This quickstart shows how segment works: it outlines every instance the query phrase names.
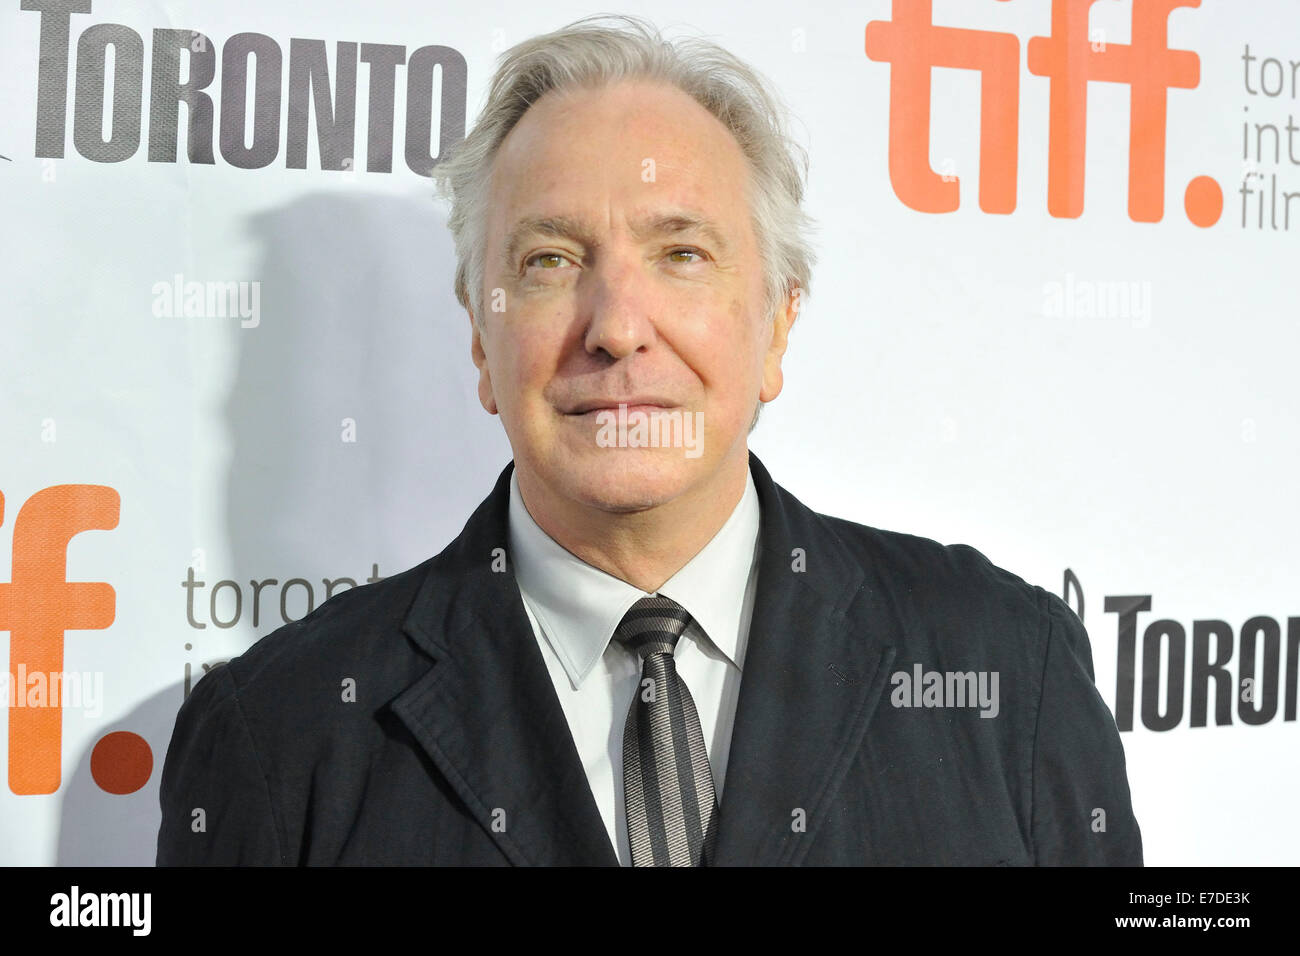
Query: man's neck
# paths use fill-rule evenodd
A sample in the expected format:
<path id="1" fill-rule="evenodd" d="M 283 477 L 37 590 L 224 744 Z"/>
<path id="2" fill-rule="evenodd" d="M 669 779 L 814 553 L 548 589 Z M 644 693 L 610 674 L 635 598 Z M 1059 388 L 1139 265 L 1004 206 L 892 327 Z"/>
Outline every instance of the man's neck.
<path id="1" fill-rule="evenodd" d="M 646 592 L 655 592 L 708 544 L 730 517 L 742 497 L 748 478 L 748 449 L 743 443 L 738 454 L 714 472 L 712 479 L 659 506 L 635 512 L 612 512 L 581 504 L 553 494 L 532 475 L 516 468 L 520 494 L 530 515 L 547 535 L 579 559 Z"/>

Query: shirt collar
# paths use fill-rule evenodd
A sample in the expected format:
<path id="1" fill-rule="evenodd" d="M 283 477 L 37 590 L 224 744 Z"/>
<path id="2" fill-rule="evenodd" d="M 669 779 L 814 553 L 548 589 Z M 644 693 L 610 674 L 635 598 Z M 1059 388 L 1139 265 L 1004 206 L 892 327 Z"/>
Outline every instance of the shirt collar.
<path id="1" fill-rule="evenodd" d="M 575 557 L 542 530 L 528 511 L 519 492 L 516 472 L 511 470 L 509 520 L 510 551 L 520 591 L 575 689 L 580 686 L 602 655 L 625 613 L 647 593 Z M 742 615 L 747 586 L 756 570 L 760 507 L 752 476 L 747 470 L 745 491 L 729 518 L 705 547 L 663 584 L 657 593 L 673 599 L 688 611 L 713 645 L 739 668 L 743 668 Z"/>

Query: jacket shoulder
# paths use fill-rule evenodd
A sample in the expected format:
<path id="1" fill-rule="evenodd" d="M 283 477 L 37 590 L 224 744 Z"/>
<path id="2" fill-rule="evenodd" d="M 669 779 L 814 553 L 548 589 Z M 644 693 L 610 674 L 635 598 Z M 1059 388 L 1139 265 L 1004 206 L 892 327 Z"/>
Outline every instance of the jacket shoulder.
<path id="1" fill-rule="evenodd" d="M 870 575 L 885 583 L 910 603 L 923 604 L 934 612 L 969 616 L 976 608 L 1038 620 L 1054 609 L 1050 606 L 1053 601 L 1068 610 L 1063 601 L 1040 586 L 1028 582 L 1021 576 L 994 563 L 980 550 L 966 543 L 944 544 L 924 536 L 873 527 L 835 516 L 817 515 Z"/>
<path id="2" fill-rule="evenodd" d="M 302 618 L 274 629 L 224 665 L 228 680 L 223 683 L 228 692 L 244 695 L 264 693 L 274 699 L 316 675 L 344 675 L 358 671 L 374 676 L 392 662 L 392 647 L 434 559 L 430 559 L 401 573 L 336 593 Z"/>

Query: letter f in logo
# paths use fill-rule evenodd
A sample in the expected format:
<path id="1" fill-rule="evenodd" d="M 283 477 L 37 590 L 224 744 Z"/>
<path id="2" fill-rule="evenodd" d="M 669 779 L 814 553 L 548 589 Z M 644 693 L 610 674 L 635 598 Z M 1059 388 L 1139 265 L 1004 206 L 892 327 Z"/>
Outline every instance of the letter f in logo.
<path id="1" fill-rule="evenodd" d="M 0 630 L 10 631 L 10 681 L 19 681 L 19 674 L 43 673 L 50 695 L 44 706 L 26 707 L 24 682 L 17 684 L 15 706 L 9 709 L 8 772 L 11 792 L 22 795 L 55 793 L 61 782 L 62 697 L 55 698 L 51 675 L 60 674 L 60 694 L 65 629 L 107 629 L 115 619 L 115 591 L 105 582 L 67 582 L 66 577 L 66 550 L 72 537 L 84 530 L 113 530 L 119 522 L 120 495 L 108 486 L 71 484 L 48 487 L 31 496 L 19 512 L 14 524 L 12 551 L 12 582 L 0 584 Z M 4 518 L 4 498 L 0 494 L 0 524 Z"/>

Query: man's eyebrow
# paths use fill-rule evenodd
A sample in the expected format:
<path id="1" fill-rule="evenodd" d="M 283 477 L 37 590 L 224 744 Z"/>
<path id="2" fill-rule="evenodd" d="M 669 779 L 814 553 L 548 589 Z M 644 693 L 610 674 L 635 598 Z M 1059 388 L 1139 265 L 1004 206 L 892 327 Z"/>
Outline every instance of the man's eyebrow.
<path id="1" fill-rule="evenodd" d="M 515 269 L 520 248 L 528 238 L 535 236 L 570 239 L 590 249 L 600 244 L 591 229 L 579 219 L 564 215 L 524 217 L 513 225 L 507 236 L 504 246 L 504 259 L 508 268 Z M 693 232 L 701 234 L 723 253 L 729 252 L 731 247 L 722 230 L 714 223 L 705 217 L 685 212 L 672 212 L 649 217 L 633 224 L 632 233 L 640 240 L 654 236 L 676 236 Z"/>
<path id="2" fill-rule="evenodd" d="M 650 236 L 675 236 L 692 232 L 701 234 L 724 253 L 730 251 L 731 245 L 726 239 L 722 230 L 710 220 L 702 216 L 684 212 L 676 212 L 651 217 L 633 227 L 634 234 L 639 238 Z"/>
<path id="3" fill-rule="evenodd" d="M 562 215 L 552 216 L 528 217 L 517 221 L 508 234 L 504 247 L 504 258 L 507 266 L 512 269 L 517 267 L 516 261 L 520 247 L 526 239 L 532 236 L 540 236 L 571 239 L 587 247 L 591 247 L 597 244 L 593 233 L 578 219 Z"/>

